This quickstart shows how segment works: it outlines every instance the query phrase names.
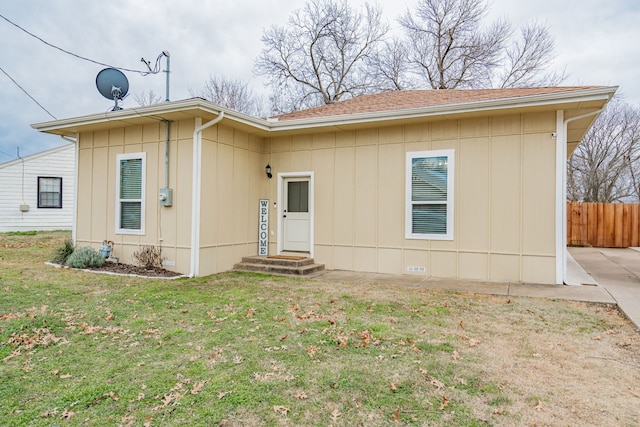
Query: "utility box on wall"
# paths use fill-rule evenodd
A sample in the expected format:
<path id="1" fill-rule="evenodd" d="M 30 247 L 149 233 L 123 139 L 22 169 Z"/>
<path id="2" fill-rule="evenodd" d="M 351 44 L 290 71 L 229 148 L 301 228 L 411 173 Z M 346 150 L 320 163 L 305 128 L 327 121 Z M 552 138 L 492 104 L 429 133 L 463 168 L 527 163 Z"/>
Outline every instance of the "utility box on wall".
<path id="1" fill-rule="evenodd" d="M 162 188 L 161 190 L 160 188 L 159 196 L 160 206 L 163 206 L 168 207 L 172 206 L 173 195 L 173 191 L 172 188 Z"/>

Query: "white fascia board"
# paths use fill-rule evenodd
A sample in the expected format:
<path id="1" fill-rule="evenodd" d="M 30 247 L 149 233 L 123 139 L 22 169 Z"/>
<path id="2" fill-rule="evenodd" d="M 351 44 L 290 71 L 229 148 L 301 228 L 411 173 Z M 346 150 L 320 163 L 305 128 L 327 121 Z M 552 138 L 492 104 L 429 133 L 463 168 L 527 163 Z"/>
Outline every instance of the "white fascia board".
<path id="1" fill-rule="evenodd" d="M 146 107 L 126 109 L 85 116 L 32 124 L 33 129 L 43 132 L 59 131 L 68 128 L 71 135 L 71 128 L 114 121 L 125 122 L 143 117 L 160 120 L 165 120 L 164 116 L 173 113 L 180 113 L 189 110 L 198 110 L 216 115 L 223 110 L 225 119 L 249 126 L 266 133 L 340 126 L 425 117 L 520 108 L 600 100 L 609 100 L 617 90 L 617 86 L 609 87 L 588 88 L 572 91 L 563 91 L 546 94 L 444 105 L 409 109 L 313 118 L 281 121 L 271 121 L 257 118 L 218 106 L 201 98 L 197 98 L 158 104 Z"/>
<path id="2" fill-rule="evenodd" d="M 484 101 L 470 102 L 418 108 L 336 116 L 303 119 L 278 122 L 268 122 L 272 131 L 306 129 L 329 126 L 340 126 L 353 124 L 425 117 L 478 112 L 542 106 L 563 103 L 587 102 L 597 100 L 608 101 L 617 90 L 617 86 L 611 87 L 587 89 L 521 97 L 507 98 Z"/>

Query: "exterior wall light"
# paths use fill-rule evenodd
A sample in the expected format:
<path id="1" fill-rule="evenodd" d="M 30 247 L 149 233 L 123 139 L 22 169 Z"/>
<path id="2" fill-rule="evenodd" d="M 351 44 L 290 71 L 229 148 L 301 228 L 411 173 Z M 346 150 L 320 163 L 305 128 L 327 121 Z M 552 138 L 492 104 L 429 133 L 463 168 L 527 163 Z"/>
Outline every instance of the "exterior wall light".
<path id="1" fill-rule="evenodd" d="M 271 168 L 270 164 L 267 164 L 265 168 L 265 171 L 268 178 L 271 179 L 273 175 L 272 176 Z"/>

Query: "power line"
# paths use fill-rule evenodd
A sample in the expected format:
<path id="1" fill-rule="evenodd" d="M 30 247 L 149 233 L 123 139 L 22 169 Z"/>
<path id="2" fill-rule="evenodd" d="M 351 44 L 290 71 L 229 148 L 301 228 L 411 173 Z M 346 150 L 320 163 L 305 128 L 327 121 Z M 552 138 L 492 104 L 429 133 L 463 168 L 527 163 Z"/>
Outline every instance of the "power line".
<path id="1" fill-rule="evenodd" d="M 71 52 L 50 43 L 38 36 L 32 33 L 0 14 L 0 18 L 4 19 L 5 21 L 48 46 L 79 59 L 110 68 L 115 68 L 124 71 L 138 73 L 144 76 L 150 74 L 157 74 L 159 71 L 159 62 L 162 56 L 164 56 L 164 52 L 159 55 L 156 61 L 156 66 L 152 69 L 147 61 L 141 60 L 147 65 L 149 69 L 148 71 L 137 70 L 113 66 L 108 64 L 93 60 Z"/>
<path id="2" fill-rule="evenodd" d="M 1 150 L 0 149 L 0 154 L 1 154 L 11 157 L 12 159 L 16 158 L 15 156 L 7 153 Z"/>
<path id="3" fill-rule="evenodd" d="M 3 73 L 35 103 L 50 116 L 55 120 L 57 120 L 57 118 L 44 107 L 32 96 L 19 84 L 1 67 L 0 66 L 0 71 Z"/>

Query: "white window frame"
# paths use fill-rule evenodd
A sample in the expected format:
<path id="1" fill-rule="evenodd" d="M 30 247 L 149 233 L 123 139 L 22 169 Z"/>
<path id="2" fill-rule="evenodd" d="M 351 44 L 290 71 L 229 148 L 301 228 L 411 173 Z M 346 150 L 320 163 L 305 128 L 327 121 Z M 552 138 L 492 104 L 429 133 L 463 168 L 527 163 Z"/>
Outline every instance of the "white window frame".
<path id="1" fill-rule="evenodd" d="M 407 152 L 406 157 L 405 204 L 406 208 L 405 213 L 405 238 L 410 239 L 435 240 L 454 240 L 454 181 L 455 171 L 454 166 L 455 152 L 452 148 L 447 150 L 436 150 L 412 152 Z M 446 204 L 446 228 L 447 232 L 444 234 L 435 234 L 413 233 L 412 227 L 413 213 L 413 205 L 430 204 L 423 202 L 412 202 L 412 164 L 414 159 L 419 158 L 440 157 L 445 156 L 448 158 L 447 177 L 447 198 L 446 202 L 438 202 L 438 204 Z"/>
<path id="2" fill-rule="evenodd" d="M 145 205 L 146 183 L 146 152 L 141 152 L 137 153 L 117 154 L 116 171 L 116 210 L 115 214 L 116 228 L 116 234 L 120 234 L 145 235 Z M 142 163 L 141 178 L 141 183 L 142 187 L 140 200 L 134 199 L 120 199 L 121 160 L 131 160 L 133 159 L 141 159 Z M 130 201 L 141 201 L 141 216 L 140 229 L 125 229 L 120 227 L 121 204 L 123 200 Z"/>

